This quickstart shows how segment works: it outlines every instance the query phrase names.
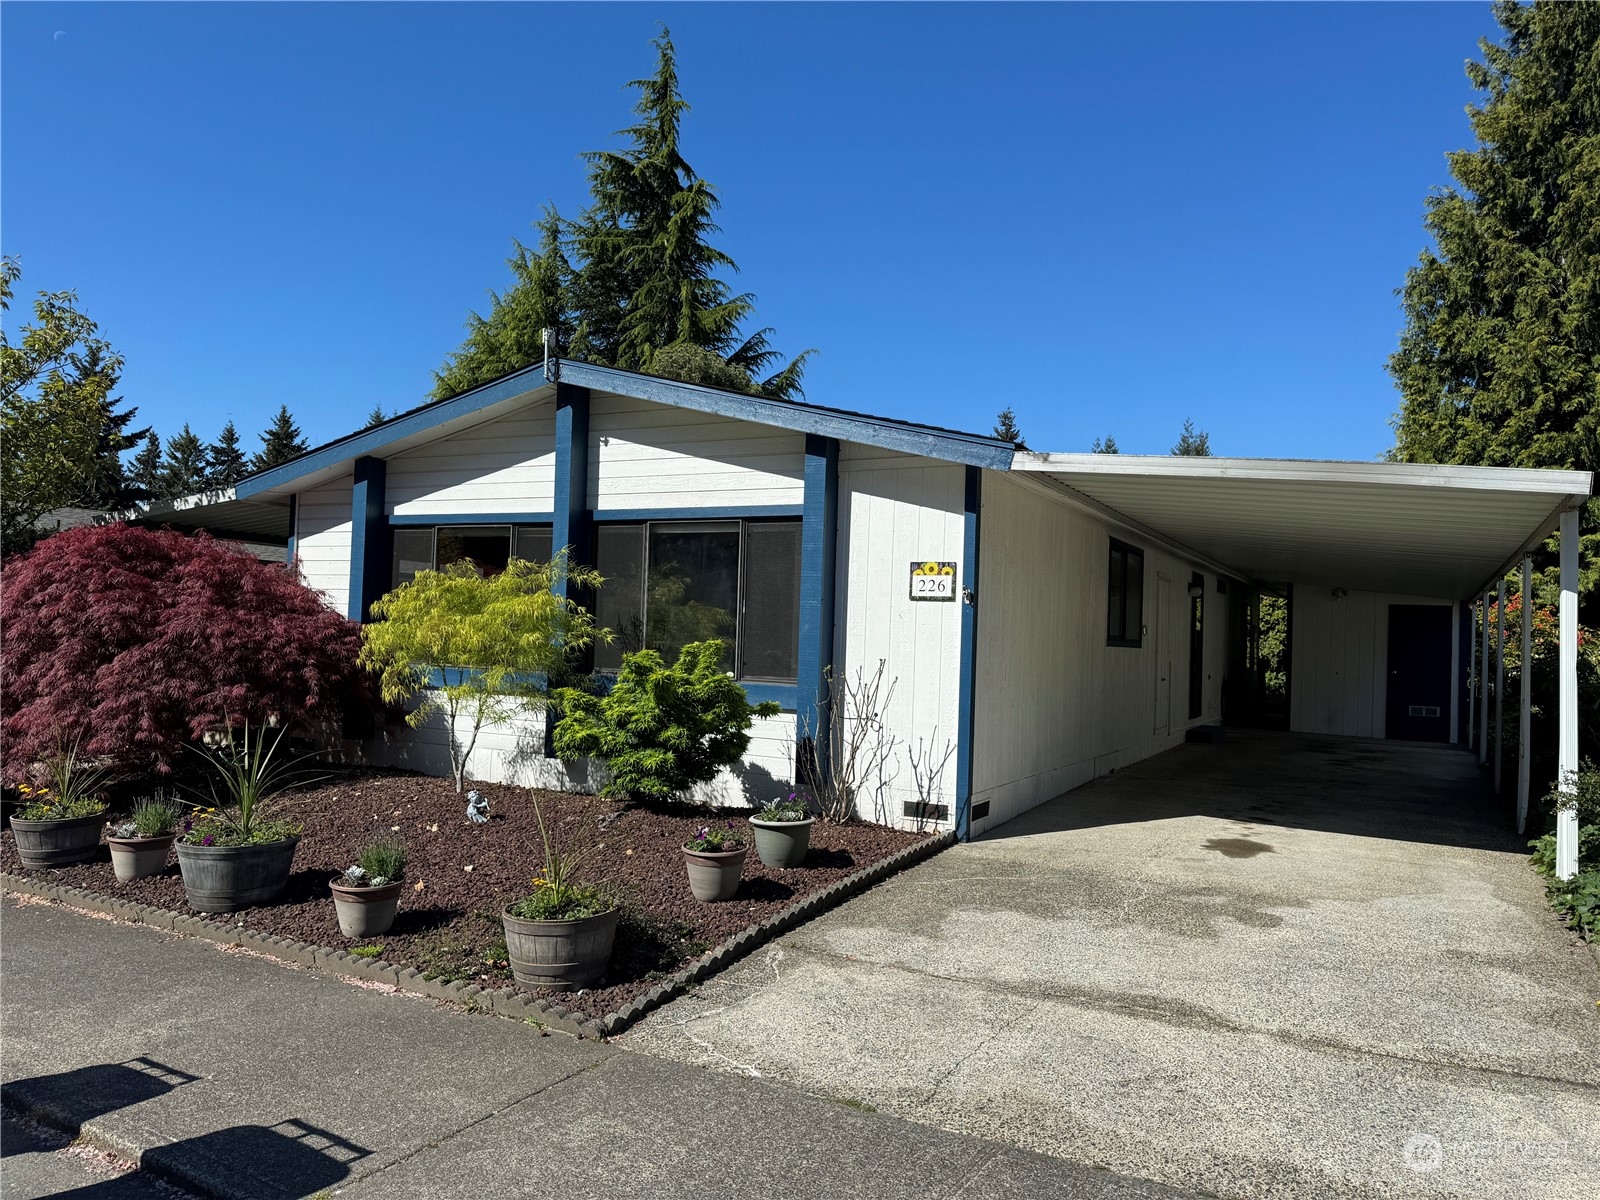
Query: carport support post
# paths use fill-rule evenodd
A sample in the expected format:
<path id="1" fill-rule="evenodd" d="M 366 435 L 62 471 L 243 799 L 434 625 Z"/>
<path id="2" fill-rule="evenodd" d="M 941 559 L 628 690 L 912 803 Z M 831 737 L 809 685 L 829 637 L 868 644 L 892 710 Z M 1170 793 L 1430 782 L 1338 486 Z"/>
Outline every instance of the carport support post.
<path id="1" fill-rule="evenodd" d="M 1557 790 L 1562 793 L 1562 802 L 1558 807 L 1556 830 L 1556 877 L 1563 881 L 1572 879 L 1578 871 L 1578 822 L 1575 793 L 1578 767 L 1577 676 L 1577 649 L 1579 554 L 1578 511 L 1569 509 L 1560 514 L 1559 684 L 1559 726 Z"/>
<path id="2" fill-rule="evenodd" d="M 1494 790 L 1497 795 L 1502 791 L 1502 761 L 1504 737 L 1503 720 L 1504 663 L 1505 645 L 1505 603 L 1506 589 L 1504 576 L 1498 583 L 1496 604 L 1497 632 L 1495 663 L 1495 737 L 1494 760 Z"/>
<path id="3" fill-rule="evenodd" d="M 1519 835 L 1525 833 L 1529 804 L 1530 779 L 1531 695 L 1532 556 L 1524 556 L 1521 570 L 1521 666 L 1517 814 L 1517 831 Z"/>
<path id="4" fill-rule="evenodd" d="M 1479 694 L 1478 762 L 1481 767 L 1488 763 L 1488 683 L 1489 647 L 1488 594 L 1483 594 L 1479 600 L 1481 612 L 1479 666 Z"/>
<path id="5" fill-rule="evenodd" d="M 1474 599 L 1471 603 L 1463 605 L 1464 620 L 1469 625 L 1466 640 L 1467 653 L 1465 669 L 1467 681 L 1467 711 L 1465 725 L 1464 744 L 1471 750 L 1475 745 L 1477 686 L 1477 603 Z"/>

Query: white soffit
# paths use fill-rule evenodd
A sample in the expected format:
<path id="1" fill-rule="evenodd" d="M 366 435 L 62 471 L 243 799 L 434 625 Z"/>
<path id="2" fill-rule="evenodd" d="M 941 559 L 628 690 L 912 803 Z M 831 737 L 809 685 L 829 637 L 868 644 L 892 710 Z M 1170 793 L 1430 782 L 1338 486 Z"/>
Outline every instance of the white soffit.
<path id="1" fill-rule="evenodd" d="M 1011 467 L 1095 508 L 1108 509 L 1249 579 L 1456 599 L 1467 597 L 1555 528 L 1560 510 L 1582 503 L 1593 486 L 1589 472 L 1406 464 L 1017 452 Z"/>

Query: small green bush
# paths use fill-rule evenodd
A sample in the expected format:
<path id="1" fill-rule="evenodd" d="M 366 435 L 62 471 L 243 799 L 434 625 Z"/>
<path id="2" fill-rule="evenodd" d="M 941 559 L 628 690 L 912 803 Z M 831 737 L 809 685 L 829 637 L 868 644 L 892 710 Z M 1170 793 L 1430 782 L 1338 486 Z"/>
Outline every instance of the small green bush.
<path id="1" fill-rule="evenodd" d="M 742 687 L 722 670 L 725 648 L 719 640 L 686 644 L 671 667 L 652 649 L 624 655 L 615 687 L 601 698 L 568 687 L 556 693 L 561 716 L 553 731 L 554 750 L 561 759 L 595 758 L 605 763 L 611 777 L 603 790 L 606 796 L 636 800 L 668 801 L 678 799 L 696 785 L 712 780 L 720 768 L 739 762 L 748 747 L 753 716 L 776 716 L 780 707 L 771 701 L 751 706 Z"/>
<path id="2" fill-rule="evenodd" d="M 801 792 L 790 793 L 786 798 L 781 797 L 771 800 L 754 815 L 755 819 L 770 822 L 795 822 L 805 820 L 810 814 L 806 797 Z"/>
<path id="3" fill-rule="evenodd" d="M 1572 879 L 1564 881 L 1557 879 L 1555 873 L 1556 834 L 1550 833 L 1530 842 L 1532 866 L 1545 880 L 1547 899 L 1564 921 L 1589 941 L 1600 940 L 1600 866 L 1581 869 Z M 1579 827 L 1579 862 L 1593 864 L 1600 851 L 1600 823 Z"/>
<path id="4" fill-rule="evenodd" d="M 403 843 L 394 838 L 381 838 L 369 844 L 362 852 L 357 863 L 370 879 L 382 878 L 390 882 L 402 880 L 407 860 L 407 852 Z"/>
<path id="5" fill-rule="evenodd" d="M 578 884 L 562 888 L 545 886 L 537 888 L 532 894 L 510 905 L 508 910 L 513 916 L 528 920 L 574 920 L 599 915 L 617 908 L 616 902 L 601 889 L 592 885 Z"/>
<path id="6" fill-rule="evenodd" d="M 139 800 L 134 806 L 129 818 L 113 827 L 111 835 L 123 838 L 146 838 L 163 837 L 174 833 L 184 812 L 178 801 L 166 793 L 158 792 L 152 796 Z"/>

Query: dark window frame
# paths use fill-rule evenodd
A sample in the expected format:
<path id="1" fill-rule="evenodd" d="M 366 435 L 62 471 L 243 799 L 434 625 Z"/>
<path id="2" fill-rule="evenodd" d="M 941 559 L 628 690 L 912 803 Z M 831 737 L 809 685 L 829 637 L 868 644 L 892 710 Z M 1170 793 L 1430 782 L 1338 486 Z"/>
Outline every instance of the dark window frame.
<path id="1" fill-rule="evenodd" d="M 440 533 L 471 529 L 508 529 L 508 561 L 518 558 L 517 549 L 519 531 L 526 529 L 539 529 L 549 531 L 553 538 L 553 524 L 537 522 L 503 522 L 488 521 L 480 523 L 464 523 L 456 522 L 433 525 L 397 525 L 390 527 L 394 535 L 426 533 L 430 540 L 429 565 L 426 569 L 439 570 L 438 549 Z M 391 555 L 389 586 L 391 590 L 402 582 L 398 577 L 398 550 Z"/>
<path id="2" fill-rule="evenodd" d="M 1142 648 L 1144 579 L 1144 550 L 1115 538 L 1110 538 L 1108 555 L 1107 608 L 1107 647 Z M 1130 605 L 1133 595 L 1129 587 L 1130 580 L 1136 581 L 1137 606 Z M 1130 615 L 1132 619 L 1132 634 L 1127 630 Z"/>

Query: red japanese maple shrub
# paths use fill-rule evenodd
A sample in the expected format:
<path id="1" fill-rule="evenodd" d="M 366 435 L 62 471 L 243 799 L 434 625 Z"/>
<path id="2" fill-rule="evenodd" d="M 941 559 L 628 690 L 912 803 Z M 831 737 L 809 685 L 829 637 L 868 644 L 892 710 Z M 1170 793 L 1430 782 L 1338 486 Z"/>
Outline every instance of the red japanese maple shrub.
<path id="1" fill-rule="evenodd" d="M 358 665 L 359 625 L 332 611 L 290 572 L 207 536 L 112 525 L 72 529 L 43 541 L 26 555 L 7 560 L 0 574 L 0 716 L 5 778 L 21 777 L 29 763 L 73 742 L 84 756 L 106 756 L 122 769 L 169 772 L 185 744 L 224 722 L 339 718 L 347 703 L 362 692 L 364 680 Z"/>

